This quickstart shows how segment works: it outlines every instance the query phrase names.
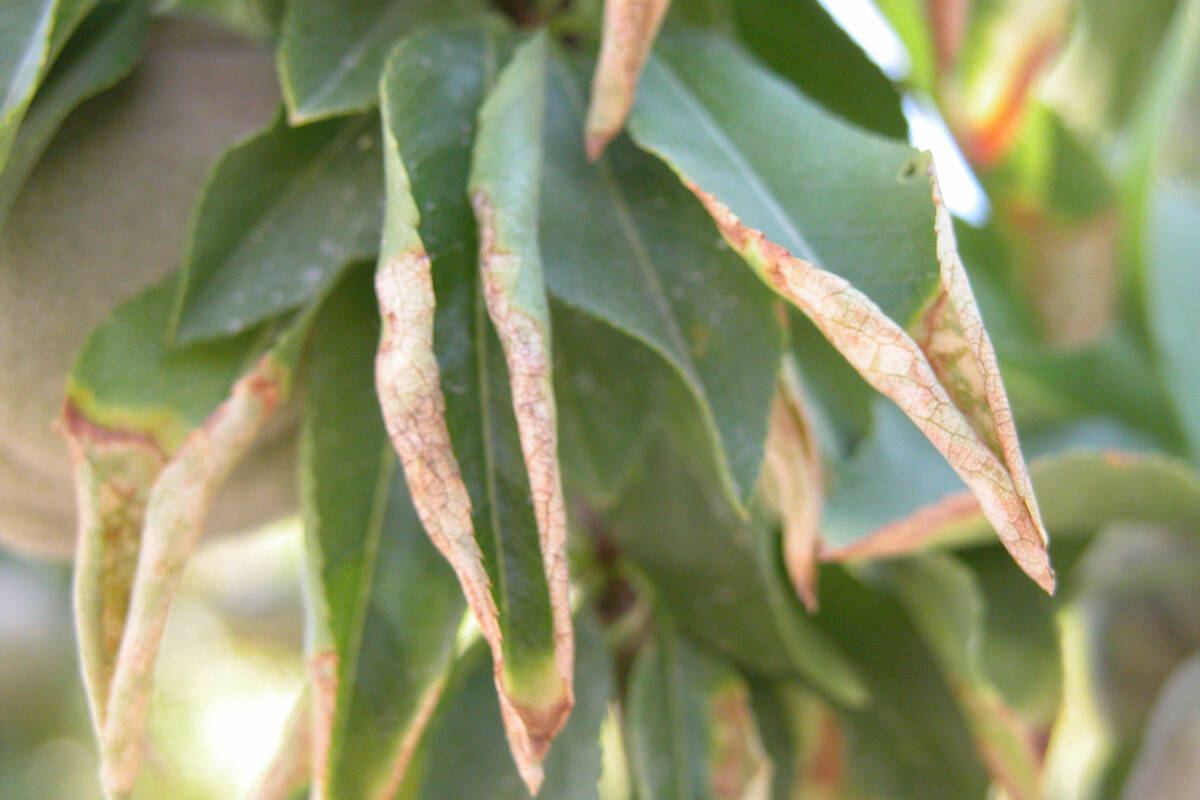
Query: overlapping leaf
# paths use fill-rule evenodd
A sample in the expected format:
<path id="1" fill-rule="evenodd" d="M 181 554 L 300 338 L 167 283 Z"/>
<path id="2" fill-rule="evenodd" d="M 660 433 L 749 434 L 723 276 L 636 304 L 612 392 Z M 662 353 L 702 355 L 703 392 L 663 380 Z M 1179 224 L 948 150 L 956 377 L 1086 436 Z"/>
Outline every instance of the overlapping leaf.
<path id="1" fill-rule="evenodd" d="M 605 0 L 601 47 L 593 79 L 584 133 L 587 155 L 594 160 L 620 132 L 633 105 L 638 80 L 671 0 Z"/>
<path id="2" fill-rule="evenodd" d="M 987 677 L 981 656 L 984 618 L 983 597 L 970 572 L 948 556 L 934 556 L 895 561 L 880 565 L 878 572 L 896 594 L 938 661 L 946 681 L 971 729 L 977 747 L 994 780 L 1014 800 L 1037 800 L 1040 796 L 1040 759 L 1035 750 L 1034 731 L 1019 719 Z"/>
<path id="3" fill-rule="evenodd" d="M 478 645 L 468 650 L 454 666 L 446 687 L 396 796 L 396 800 L 442 800 L 446 798 L 477 798 L 481 800 L 528 800 L 531 796 L 505 749 L 500 733 L 502 727 L 492 673 L 485 648 Z M 577 639 L 574 692 L 578 702 L 545 761 L 545 778 L 537 800 L 597 800 L 596 784 L 601 772 L 600 726 L 614 694 L 615 678 L 602 630 L 585 612 L 575 617 Z"/>
<path id="4" fill-rule="evenodd" d="M 383 82 L 389 201 L 383 248 L 376 283 L 385 328 L 377 362 L 377 385 L 391 437 L 400 455 L 416 507 L 427 531 L 454 567 L 495 659 L 497 686 L 514 756 L 529 786 L 540 783 L 540 762 L 571 707 L 570 683 L 563 684 L 561 653 L 570 651 L 559 616 L 565 609 L 565 578 L 559 566 L 545 571 L 539 537 L 534 498 L 525 468 L 503 352 L 487 318 L 475 255 L 475 226 L 467 190 L 467 168 L 480 105 L 514 44 L 512 38 L 485 26 L 421 35 L 405 40 L 390 60 Z M 438 58 L 438 70 L 426 67 Z"/>
<path id="5" fill-rule="evenodd" d="M 465 608 L 454 574 L 429 541 L 414 510 L 373 393 L 373 360 L 379 332 L 369 273 L 357 269 L 323 306 L 314 334 L 303 435 L 302 478 L 309 578 L 310 666 L 313 672 L 314 708 L 333 712 L 314 720 L 320 749 L 315 780 L 317 797 L 391 798 L 437 699 L 454 654 L 455 637 Z"/>
<path id="6" fill-rule="evenodd" d="M 290 119 L 296 124 L 371 108 L 378 102 L 377 89 L 381 71 L 392 47 L 403 35 L 424 26 L 475 16 L 486 6 L 481 0 L 363 0 L 350 4 L 329 0 L 295 0 L 287 4 L 277 58 L 281 81 Z"/>
<path id="7" fill-rule="evenodd" d="M 270 341 L 248 334 L 211 345 L 173 349 L 164 346 L 169 292 L 161 285 L 120 306 L 92 337 L 73 370 L 62 423 L 76 460 L 82 521 L 76 582 L 78 629 L 94 718 L 101 738 L 102 780 L 109 795 L 120 797 L 131 791 L 140 759 L 144 723 L 156 659 L 171 601 L 189 554 L 199 536 L 213 494 L 289 390 L 306 331 L 305 317 L 253 363 L 246 363 Z"/>
<path id="8" fill-rule="evenodd" d="M 858 580 L 838 568 L 822 571 L 822 606 L 815 622 L 840 645 L 858 669 L 870 693 L 870 701 L 857 709 L 838 709 L 845 750 L 839 761 L 843 768 L 837 784 L 848 796 L 886 797 L 898 800 L 955 800 L 985 797 L 988 774 L 976 748 L 968 723 L 941 671 L 937 657 L 923 640 L 919 630 L 886 590 Z"/>
<path id="9" fill-rule="evenodd" d="M 480 271 L 485 301 L 505 356 L 520 444 L 526 467 L 552 613 L 554 658 L 562 685 L 541 724 L 543 731 L 530 731 L 537 748 L 539 737 L 548 740 L 562 723 L 571 704 L 573 650 L 568 589 L 569 579 L 566 557 L 566 514 L 558 452 L 557 416 L 551 367 L 550 316 L 537 237 L 547 45 L 544 32 L 519 46 L 481 108 L 468 188 L 480 235 Z"/>
<path id="10" fill-rule="evenodd" d="M 175 337 L 186 342 L 233 334 L 305 302 L 329 287 L 342 268 L 352 261 L 368 258 L 377 251 L 383 200 L 377 115 L 370 114 L 290 128 L 281 113 L 268 129 L 226 153 L 216 167 L 200 205 L 177 301 Z"/>
<path id="11" fill-rule="evenodd" d="M 768 66 L 794 83 L 806 95 L 840 116 L 858 125 L 895 138 L 905 138 L 908 127 L 901 110 L 899 93 L 888 78 L 853 39 L 836 23 L 818 0 L 737 0 L 731 5 L 737 34 L 750 50 Z"/>
<path id="12" fill-rule="evenodd" d="M 699 650 L 665 626 L 636 660 L 631 670 L 628 703 L 629 747 L 638 795 L 659 800 L 766 800 L 770 789 L 772 768 L 763 746 L 752 709 L 750 691 L 744 680 L 728 665 Z"/>
<path id="13" fill-rule="evenodd" d="M 0 169 L 4 168 L 19 127 L 36 90 L 78 24 L 99 0 L 16 0 L 5 7 L 0 18 L 0 81 Z"/>
<path id="14" fill-rule="evenodd" d="M 585 84 L 579 70 L 556 57 L 551 63 L 547 102 L 546 158 L 540 238 L 548 286 L 554 298 L 646 343 L 676 371 L 699 410 L 720 465 L 721 485 L 735 505 L 743 508 L 760 471 L 767 416 L 782 348 L 781 333 L 769 293 L 739 267 L 738 260 L 715 235 L 700 205 L 682 189 L 666 169 L 618 138 L 595 164 L 588 163 L 579 134 L 583 121 Z"/>
<path id="15" fill-rule="evenodd" d="M 650 579 L 660 599 L 686 633 L 754 673 L 777 676 L 798 676 L 844 703 L 861 703 L 866 695 L 854 668 L 802 610 L 782 571 L 775 540 L 762 520 L 742 521 L 731 505 L 715 492 L 716 479 L 692 453 L 698 445 L 694 438 L 681 439 L 683 450 L 677 451 L 660 439 L 650 446 L 640 465 L 641 469 L 607 519 L 608 530 L 633 564 Z"/>
<path id="16" fill-rule="evenodd" d="M 1101 526 L 1120 521 L 1137 521 L 1167 524 L 1200 524 L 1200 482 L 1187 464 L 1159 454 L 1077 449 L 1033 460 L 1032 470 L 1035 487 L 1044 500 L 1046 527 L 1058 536 L 1091 534 Z M 938 545 L 986 541 L 990 528 L 976 500 L 966 492 L 943 497 L 871 532 L 869 536 L 839 544 L 832 541 L 825 557 L 836 560 L 887 557 Z"/>
<path id="17" fill-rule="evenodd" d="M 903 145 L 881 141 L 830 118 L 731 47 L 712 37 L 690 36 L 667 41 L 647 67 L 630 127 L 638 143 L 666 159 L 709 209 L 723 235 L 771 287 L 806 313 L 863 377 L 909 415 L 979 497 L 998 534 L 1019 564 L 1048 591 L 1054 589 L 1046 541 L 993 351 L 956 252 L 951 219 L 942 201 L 928 159 Z"/>
<path id="18" fill-rule="evenodd" d="M 83 100 L 114 84 L 131 70 L 141 51 L 148 25 L 147 4 L 138 0 L 100 8 L 88 18 L 49 73 L 34 98 L 13 140 L 7 160 L 0 169 L 0 225 L 56 129 L 70 111 Z"/>

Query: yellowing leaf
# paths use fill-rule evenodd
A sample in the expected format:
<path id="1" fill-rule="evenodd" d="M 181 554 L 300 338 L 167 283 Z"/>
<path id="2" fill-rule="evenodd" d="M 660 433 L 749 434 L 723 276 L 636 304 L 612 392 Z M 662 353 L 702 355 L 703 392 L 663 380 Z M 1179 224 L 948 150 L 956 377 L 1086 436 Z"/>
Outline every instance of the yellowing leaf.
<path id="1" fill-rule="evenodd" d="M 653 45 L 656 36 L 671 0 L 605 0 L 603 34 L 599 59 L 593 79 L 592 91 L 585 127 L 586 150 L 589 158 L 595 160 L 621 129 L 633 105 L 639 76 Z"/>

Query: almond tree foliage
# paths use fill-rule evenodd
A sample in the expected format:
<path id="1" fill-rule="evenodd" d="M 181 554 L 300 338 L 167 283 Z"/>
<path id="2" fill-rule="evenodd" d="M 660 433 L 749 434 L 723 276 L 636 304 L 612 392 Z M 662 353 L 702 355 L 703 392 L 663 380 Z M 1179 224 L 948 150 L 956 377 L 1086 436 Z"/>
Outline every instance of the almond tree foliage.
<path id="1" fill-rule="evenodd" d="M 300 513 L 304 522 L 308 684 L 257 798 L 595 798 L 601 769 L 626 771 L 637 798 L 919 798 L 1184 797 L 1197 774 L 1168 753 L 1195 738 L 1175 708 L 1200 702 L 1193 662 L 1132 700 L 1119 689 L 1129 662 L 1101 645 L 1128 609 L 1196 595 L 1179 568 L 1199 564 L 1200 358 L 1196 357 L 1200 159 L 1172 130 L 1200 54 L 1200 1 L 1109 2 L 880 1 L 912 60 L 907 76 L 889 80 L 815 0 L 227 0 L 156 9 L 147 0 L 6 0 L 0 12 L 0 219 L 70 110 L 133 71 L 155 13 L 202 14 L 274 45 L 284 107 L 256 135 L 232 145 L 211 170 L 177 273 L 117 306 L 77 357 L 58 424 L 75 466 L 79 525 L 74 583 L 77 641 L 109 799 L 135 797 L 156 659 L 174 593 L 217 489 L 279 408 L 298 405 Z M 1091 671 L 1112 746 L 1068 792 L 1052 768 L 1064 714 L 1062 613 L 1073 608 L 1089 620 Z M 907 145 L 902 101 L 938 108 L 987 190 L 992 216 L 979 228 L 952 219 L 931 156 Z M 1178 662 L 1200 646 L 1195 610 L 1175 621 Z M 623 747 L 601 749 L 604 721 L 617 726 Z"/>

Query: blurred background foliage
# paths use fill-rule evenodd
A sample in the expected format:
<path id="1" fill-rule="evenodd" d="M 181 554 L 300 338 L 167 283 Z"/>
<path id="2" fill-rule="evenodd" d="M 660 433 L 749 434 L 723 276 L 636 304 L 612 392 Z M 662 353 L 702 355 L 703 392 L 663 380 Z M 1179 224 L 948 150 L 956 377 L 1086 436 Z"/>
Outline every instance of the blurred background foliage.
<path id="1" fill-rule="evenodd" d="M 1053 800 L 1196 797 L 1200 765 L 1180 752 L 1200 753 L 1200 538 L 1200 351 L 1200 3 L 1186 0 L 878 0 L 679 2 L 675 21 L 717 18 L 766 63 L 834 111 L 866 127 L 933 149 L 951 206 L 959 215 L 960 247 L 998 352 L 1027 453 L 1033 466 L 1048 517 L 1066 520 L 1051 549 L 1063 583 L 1051 600 L 1006 566 L 999 545 L 973 545 L 956 553 L 952 574 L 975 585 L 984 634 L 971 640 L 988 678 L 1023 718 L 1034 721 Z M 208 545 L 193 561 L 170 624 L 150 720 L 157 750 L 149 754 L 142 788 L 146 797 L 225 798 L 244 795 L 269 757 L 302 683 L 301 534 L 296 521 Z M 94 748 L 73 651 L 68 567 L 0 553 L 0 799 L 97 798 Z M 813 369 L 809 387 L 843 458 L 833 472 L 827 522 L 833 544 L 845 510 L 881 502 L 880 519 L 894 518 L 944 494 L 935 458 L 861 386 L 832 366 Z M 921 598 L 906 593 L 904 571 L 882 563 L 851 578 L 838 566 L 823 569 L 821 626 L 850 653 L 882 639 L 859 636 L 863 618 L 887 629 L 894 647 L 907 647 L 908 618 L 921 619 Z M 805 690 L 753 684 L 765 746 L 812 754 L 822 747 L 823 708 Z M 264 40 L 274 37 L 283 3 L 266 0 L 177 0 L 159 9 Z M 1054 454 L 1082 447 L 1120 450 L 1132 477 L 1110 485 L 1088 479 L 1096 462 L 1053 462 Z M 605 726 L 605 800 L 631 796 L 615 720 Z M 86 134 L 96 109 L 120 99 L 103 93 L 71 114 L 50 146 Z M 793 775 L 805 798 L 824 797 L 805 759 L 776 758 L 777 775 Z M 866 718 L 848 727 L 850 755 L 868 764 L 880 733 Z M 887 651 L 856 653 L 881 666 L 868 680 L 891 682 Z M 868 68 L 836 25 L 846 27 L 881 68 Z M 897 796 L 943 777 L 932 763 Z M 779 8 L 799 21 L 795 29 L 771 24 Z"/>

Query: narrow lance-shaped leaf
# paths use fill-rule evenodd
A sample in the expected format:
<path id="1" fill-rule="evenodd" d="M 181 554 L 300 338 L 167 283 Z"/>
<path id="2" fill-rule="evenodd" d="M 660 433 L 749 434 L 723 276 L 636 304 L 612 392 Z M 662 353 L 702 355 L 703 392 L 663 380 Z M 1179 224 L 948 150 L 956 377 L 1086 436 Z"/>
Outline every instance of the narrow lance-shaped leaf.
<path id="1" fill-rule="evenodd" d="M 395 796 L 396 800 L 444 800 L 448 798 L 471 798 L 475 800 L 529 800 L 532 795 L 514 766 L 500 733 L 502 722 L 487 653 L 481 642 L 468 649 L 455 664 L 433 717 L 415 752 L 410 767 Z M 601 724 L 614 699 L 615 676 L 604 634 L 597 622 L 583 611 L 574 618 L 577 637 L 574 692 L 578 703 L 545 760 L 545 780 L 537 796 L 538 800 L 598 800 L 597 783 L 601 775 Z"/>
<path id="2" fill-rule="evenodd" d="M 878 570 L 887 584 L 893 588 L 939 663 L 949 689 L 955 697 L 970 728 L 981 757 L 995 780 L 1013 800 L 1037 800 L 1040 796 L 1040 762 L 1034 748 L 1033 730 L 1023 723 L 985 675 L 980 657 L 984 608 L 980 589 L 967 569 L 947 556 L 933 555 L 927 557 L 884 563 Z"/>
<path id="3" fill-rule="evenodd" d="M 4 169 L 15 137 L 36 90 L 80 21 L 97 4 L 98 0 L 15 0 L 0 9 L 0 170 Z"/>
<path id="4" fill-rule="evenodd" d="M 768 800 L 773 769 L 763 747 L 751 703 L 751 694 L 744 680 L 729 666 L 699 650 L 665 625 L 647 648 L 642 651 L 631 669 L 628 706 L 629 746 L 639 796 L 661 800 Z"/>
<path id="5" fill-rule="evenodd" d="M 595 71 L 585 128 L 586 149 L 590 159 L 597 159 L 608 144 L 620 132 L 633 105 L 639 78 L 671 0 L 605 0 L 601 49 Z"/>
<path id="6" fill-rule="evenodd" d="M 782 570 L 771 527 L 761 518 L 743 521 L 716 490 L 712 470 L 703 470 L 704 460 L 695 458 L 695 437 L 678 437 L 669 444 L 659 435 L 639 462 L 640 472 L 630 479 L 629 486 L 606 520 L 614 541 L 654 586 L 657 596 L 688 635 L 749 671 L 766 676 L 801 678 L 839 702 L 853 706 L 866 701 L 866 690 L 853 665 L 802 609 Z"/>
<path id="7" fill-rule="evenodd" d="M 264 131 L 233 147 L 219 160 L 205 189 L 195 223 L 176 302 L 174 334 L 178 341 L 188 342 L 236 333 L 299 305 L 327 290 L 347 263 L 372 257 L 378 246 L 383 200 L 377 115 L 365 114 L 291 129 L 281 113 Z"/>
<path id="8" fill-rule="evenodd" d="M 252 333 L 198 347 L 169 349 L 164 344 L 170 305 L 170 287 L 163 283 L 118 306 L 92 334 L 72 369 L 59 428 L 68 442 L 75 472 L 79 525 L 73 589 L 76 632 L 90 708 L 98 734 L 103 728 L 114 663 L 125 625 L 130 589 L 136 567 L 146 507 L 157 474 L 184 439 L 219 403 L 246 364 L 255 343 Z"/>
<path id="9" fill-rule="evenodd" d="M 554 655 L 560 686 L 539 688 L 544 703 L 536 719 L 525 719 L 501 696 L 513 748 L 533 747 L 528 760 L 540 761 L 554 734 L 564 723 L 572 705 L 573 642 L 568 591 L 569 579 L 566 556 L 566 516 L 558 455 L 557 418 L 551 368 L 550 315 L 544 287 L 537 233 L 546 73 L 546 38 L 543 32 L 518 48 L 481 108 L 469 183 L 470 196 L 480 234 L 480 268 L 488 312 L 504 349 L 523 454 L 528 474 L 550 599 L 554 631 Z M 525 736 L 517 736 L 518 726 L 526 727 Z"/>
<path id="10" fill-rule="evenodd" d="M 287 4 L 277 57 L 281 84 L 291 122 L 299 124 L 373 107 L 378 101 L 377 91 L 380 74 L 391 48 L 405 34 L 424 26 L 479 15 L 486 5 L 478 0 L 359 0 L 351 4 L 328 0 L 296 0 Z"/>
<path id="11" fill-rule="evenodd" d="M 149 23 L 148 3 L 143 0 L 132 0 L 124 3 L 108 5 L 99 9 L 84 22 L 72 44 L 51 70 L 33 100 L 13 141 L 7 162 L 0 166 L 0 226 L 25 182 L 59 125 L 80 102 L 114 84 L 132 69 L 140 54 Z"/>
<path id="12" fill-rule="evenodd" d="M 943 203 L 929 159 L 900 144 L 880 140 L 831 118 L 732 48 L 712 38 L 675 38 L 648 65 L 630 127 L 637 143 L 664 158 L 704 203 L 724 236 L 768 285 L 803 311 L 863 377 L 910 416 L 976 495 L 1001 539 L 1019 565 L 1049 592 L 1055 579 L 1046 552 L 1047 542 L 994 355 L 957 254 L 950 216 Z M 831 201 L 830 182 L 847 187 L 842 201 Z"/>
<path id="13" fill-rule="evenodd" d="M 324 304 L 315 326 L 309 366 L 301 457 L 302 501 L 306 533 L 306 590 L 309 610 L 308 658 L 316 702 L 311 727 L 314 798 L 391 798 L 435 704 L 454 654 L 455 638 L 465 610 L 455 575 L 424 533 L 389 441 L 373 389 L 373 362 L 379 331 L 370 272 L 356 267 Z"/>
<path id="14" fill-rule="evenodd" d="M 772 404 L 765 449 L 763 481 L 766 497 L 779 513 L 783 524 L 783 552 L 785 565 L 797 592 L 810 612 L 817 609 L 817 574 L 823 489 L 823 468 L 807 409 L 807 402 L 793 364 L 785 359 L 776 395 Z"/>
<path id="15" fill-rule="evenodd" d="M 595 164 L 588 163 L 579 131 L 584 115 L 586 63 L 559 56 L 551 59 L 547 106 L 546 161 L 539 235 L 550 296 L 649 346 L 679 377 L 697 409 L 718 467 L 719 485 L 739 513 L 748 515 L 747 502 L 761 468 L 767 416 L 782 351 L 782 333 L 771 293 L 740 266 L 738 257 L 714 233 L 702 206 L 682 188 L 667 167 L 618 138 Z"/>
<path id="16" fill-rule="evenodd" d="M 416 35 L 399 45 L 384 74 L 383 91 L 389 196 L 388 219 L 376 286 L 385 327 L 377 364 L 377 383 L 390 434 L 401 458 L 417 510 L 430 536 L 452 563 L 492 652 L 498 692 L 514 713 L 505 713 L 516 761 L 531 787 L 540 781 L 540 760 L 567 708 L 556 644 L 555 608 L 539 541 L 537 512 L 509 390 L 510 379 L 500 344 L 488 318 L 477 259 L 475 222 L 467 188 L 471 146 L 482 100 L 516 41 L 486 25 Z"/>
<path id="17" fill-rule="evenodd" d="M 56 4 L 55 0 L 16 0 L 6 5 L 0 18 L 4 22 L 0 50 L 0 165 L 4 164 L 21 118 L 34 91 L 41 71 L 46 60 Z"/>
<path id="18" fill-rule="evenodd" d="M 1058 536 L 1087 535 L 1112 522 L 1140 521 L 1169 525 L 1200 525 L 1200 481 L 1186 463 L 1160 455 L 1113 451 L 1076 450 L 1033 460 L 1031 468 L 1035 486 L 1044 503 L 1046 526 Z M 892 557 L 935 547 L 978 543 L 987 539 L 989 526 L 977 499 L 964 492 L 947 496 L 856 541 L 827 550 L 825 559 L 853 561 Z"/>
<path id="19" fill-rule="evenodd" d="M 101 742 L 101 778 L 106 792 L 113 798 L 126 798 L 132 791 L 140 759 L 143 732 L 154 672 L 169 609 L 190 554 L 199 537 L 211 499 L 226 476 L 248 450 L 262 426 L 288 394 L 307 331 L 307 314 L 269 351 L 235 382 L 229 395 L 178 447 L 161 470 L 149 494 L 137 563 L 129 600 L 129 610 L 114 667 Z"/>

